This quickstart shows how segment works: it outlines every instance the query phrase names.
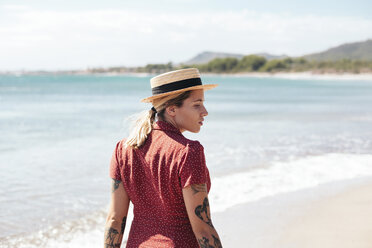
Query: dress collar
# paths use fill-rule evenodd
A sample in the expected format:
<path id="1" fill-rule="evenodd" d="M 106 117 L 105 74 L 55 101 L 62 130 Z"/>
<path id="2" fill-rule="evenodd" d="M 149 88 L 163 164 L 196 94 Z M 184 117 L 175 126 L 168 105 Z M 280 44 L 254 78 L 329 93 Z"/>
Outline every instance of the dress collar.
<path id="1" fill-rule="evenodd" d="M 153 124 L 153 129 L 157 130 L 168 131 L 174 132 L 182 135 L 181 131 L 177 128 L 171 124 L 167 122 L 159 120 Z"/>

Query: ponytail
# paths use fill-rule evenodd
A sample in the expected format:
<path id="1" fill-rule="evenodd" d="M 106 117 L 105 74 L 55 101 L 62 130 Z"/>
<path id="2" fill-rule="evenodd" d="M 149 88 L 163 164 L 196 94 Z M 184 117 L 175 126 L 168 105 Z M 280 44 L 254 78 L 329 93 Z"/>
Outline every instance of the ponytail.
<path id="1" fill-rule="evenodd" d="M 152 126 L 155 121 L 155 116 L 156 112 L 154 110 L 150 109 L 151 110 L 146 110 L 140 113 L 136 121 L 135 121 L 130 133 L 128 137 L 125 142 L 125 147 L 131 147 L 135 149 L 139 148 L 142 144 L 143 145 L 148 135 L 152 130 Z"/>

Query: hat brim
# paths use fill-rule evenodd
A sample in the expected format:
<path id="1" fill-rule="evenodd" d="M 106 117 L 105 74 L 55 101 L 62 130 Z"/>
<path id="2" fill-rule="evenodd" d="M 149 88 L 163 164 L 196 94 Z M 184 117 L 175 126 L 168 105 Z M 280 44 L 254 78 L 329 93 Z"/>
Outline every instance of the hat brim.
<path id="1" fill-rule="evenodd" d="M 201 85 L 189 87 L 178 90 L 173 91 L 160 94 L 142 99 L 141 102 L 149 103 L 156 99 L 169 95 L 182 92 L 185 91 L 201 89 L 206 90 L 212 89 L 218 86 L 218 84 L 207 84 L 205 85 Z"/>

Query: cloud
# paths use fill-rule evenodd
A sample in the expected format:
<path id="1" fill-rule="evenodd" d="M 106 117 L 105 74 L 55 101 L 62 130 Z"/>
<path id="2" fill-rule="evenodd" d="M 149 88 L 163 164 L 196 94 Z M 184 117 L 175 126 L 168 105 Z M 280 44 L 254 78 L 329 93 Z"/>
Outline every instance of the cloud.
<path id="1" fill-rule="evenodd" d="M 25 5 L 9 4 L 4 5 L 0 6 L 0 8 L 6 11 L 20 11 L 31 10 L 31 8 L 29 6 Z"/>
<path id="2" fill-rule="evenodd" d="M 349 41 L 362 40 L 372 36 L 372 20 L 360 18 L 321 16 L 308 15 L 304 16 L 297 16 L 286 14 L 260 13 L 246 10 L 234 11 L 207 11 L 190 13 L 174 12 L 155 12 L 143 10 L 139 11 L 120 9 L 86 10 L 80 11 L 58 11 L 31 9 L 26 6 L 8 6 L 0 7 L 0 54 L 6 54 L 10 59 L 6 62 L 0 62 L 0 68 L 59 68 L 116 65 L 139 65 L 156 62 L 164 63 L 171 60 L 177 62 L 186 60 L 198 53 L 205 50 L 240 53 L 266 52 L 279 54 L 300 55 L 320 50 Z"/>

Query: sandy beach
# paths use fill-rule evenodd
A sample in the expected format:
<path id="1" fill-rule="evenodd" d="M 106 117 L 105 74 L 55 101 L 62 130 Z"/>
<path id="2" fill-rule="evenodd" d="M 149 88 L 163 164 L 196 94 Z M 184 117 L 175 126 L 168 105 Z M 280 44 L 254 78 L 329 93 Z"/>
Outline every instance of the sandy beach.
<path id="1" fill-rule="evenodd" d="M 372 193 L 372 182 L 354 187 L 343 192 L 322 200 L 314 202 L 309 210 L 302 215 L 290 222 L 287 229 L 283 232 L 278 242 L 281 247 L 301 247 L 305 248 L 309 247 L 330 248 L 368 248 L 372 247 Z"/>
<path id="2" fill-rule="evenodd" d="M 372 248 L 372 212 L 371 208 L 372 202 L 372 178 L 363 178 L 365 179 L 351 180 L 326 184 L 313 188 L 266 198 L 260 201 L 240 205 L 229 209 L 222 213 L 216 213 L 213 217 L 216 227 L 220 234 L 224 247 L 280 248 L 334 248 Z"/>
<path id="3" fill-rule="evenodd" d="M 347 73 L 349 72 L 341 73 L 317 73 L 309 71 L 303 72 L 278 72 L 274 73 L 264 72 L 251 72 L 229 73 L 216 73 L 202 72 L 201 74 L 205 76 L 239 77 L 267 78 L 279 78 L 293 80 L 353 80 L 372 81 L 372 73 Z M 120 76 L 143 77 L 152 77 L 157 74 L 145 72 L 102 72 L 98 73 L 90 72 L 83 70 L 79 71 L 46 71 L 42 72 L 38 71 L 8 71 L 0 71 L 0 75 L 13 75 L 17 76 L 28 75 L 92 75 L 105 77 Z"/>
<path id="4" fill-rule="evenodd" d="M 217 76 L 240 77 L 245 77 L 268 78 L 277 78 L 297 80 L 297 79 L 302 80 L 302 79 L 307 80 L 355 80 L 372 81 L 372 73 L 317 73 L 309 71 L 305 72 L 278 72 L 274 73 L 262 72 L 258 72 L 236 73 L 226 74 L 222 73 L 218 74 L 214 73 L 201 73 L 204 75 Z"/>

